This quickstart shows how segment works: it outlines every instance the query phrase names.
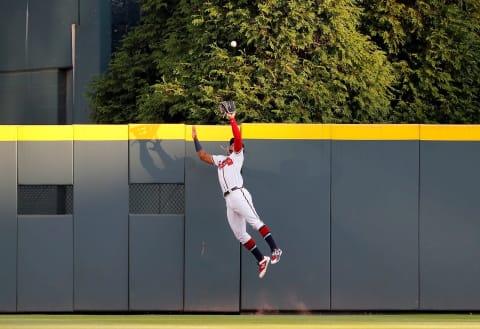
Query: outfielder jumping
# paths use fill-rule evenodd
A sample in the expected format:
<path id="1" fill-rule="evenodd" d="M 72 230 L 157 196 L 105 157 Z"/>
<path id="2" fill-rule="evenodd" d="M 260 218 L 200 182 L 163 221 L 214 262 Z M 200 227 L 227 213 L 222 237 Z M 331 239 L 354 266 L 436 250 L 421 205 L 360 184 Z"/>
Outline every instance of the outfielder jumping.
<path id="1" fill-rule="evenodd" d="M 192 136 L 197 154 L 200 159 L 208 164 L 212 164 L 218 168 L 218 179 L 226 202 L 228 223 L 235 236 L 240 243 L 255 256 L 259 267 L 259 278 L 263 278 L 267 270 L 269 263 L 274 264 L 278 263 L 282 254 L 282 250 L 277 246 L 273 237 L 269 229 L 259 217 L 253 205 L 252 198 L 249 192 L 243 185 L 243 178 L 241 172 L 244 160 L 244 152 L 241 134 L 235 119 L 235 112 L 226 114 L 231 125 L 234 138 L 231 138 L 227 156 L 223 155 L 210 155 L 203 149 L 198 139 L 195 126 L 192 127 Z M 255 241 L 247 232 L 246 227 L 246 223 L 259 232 L 268 244 L 271 250 L 271 257 L 264 256 L 257 246 Z"/>

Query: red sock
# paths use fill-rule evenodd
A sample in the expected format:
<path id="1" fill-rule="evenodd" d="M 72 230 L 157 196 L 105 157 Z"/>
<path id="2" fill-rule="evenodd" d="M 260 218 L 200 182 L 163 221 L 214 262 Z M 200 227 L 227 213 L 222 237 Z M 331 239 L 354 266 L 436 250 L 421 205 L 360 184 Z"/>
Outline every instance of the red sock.
<path id="1" fill-rule="evenodd" d="M 244 245 L 244 247 L 248 250 L 254 255 L 258 262 L 262 261 L 263 259 L 263 255 L 259 250 L 256 245 L 255 241 L 252 237 L 251 239 L 247 241 Z"/>
<path id="2" fill-rule="evenodd" d="M 276 249 L 278 248 L 274 240 L 268 227 L 269 226 L 263 225 L 259 230 L 260 233 L 265 240 L 268 244 L 272 252 Z"/>

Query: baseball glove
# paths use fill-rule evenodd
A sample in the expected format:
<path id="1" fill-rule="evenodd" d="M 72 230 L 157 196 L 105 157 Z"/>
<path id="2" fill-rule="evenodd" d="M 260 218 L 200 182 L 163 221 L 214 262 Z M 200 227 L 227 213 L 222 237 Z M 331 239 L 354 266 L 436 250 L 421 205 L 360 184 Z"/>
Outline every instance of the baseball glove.
<path id="1" fill-rule="evenodd" d="M 219 103 L 219 109 L 221 114 L 225 117 L 227 117 L 228 114 L 233 114 L 236 112 L 236 108 L 234 102 L 235 101 L 223 101 Z"/>

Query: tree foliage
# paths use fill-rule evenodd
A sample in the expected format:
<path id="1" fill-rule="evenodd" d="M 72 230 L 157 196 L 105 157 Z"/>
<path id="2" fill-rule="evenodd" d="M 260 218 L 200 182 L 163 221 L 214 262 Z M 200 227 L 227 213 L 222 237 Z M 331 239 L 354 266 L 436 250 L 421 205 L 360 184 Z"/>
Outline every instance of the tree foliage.
<path id="1" fill-rule="evenodd" d="M 235 100 L 239 109 L 239 117 L 245 121 L 270 122 L 353 122 L 373 121 L 386 116 L 389 102 L 389 87 L 392 82 L 392 69 L 385 56 L 373 42 L 359 32 L 361 11 L 353 1 L 269 0 L 253 3 L 245 1 L 212 1 L 181 0 L 177 3 L 157 5 L 158 1 L 146 0 L 142 3 L 143 23 L 125 38 L 122 49 L 115 55 L 108 72 L 93 82 L 91 94 L 94 118 L 98 122 L 215 122 L 219 120 L 215 110 L 219 101 L 227 99 Z M 230 40 L 238 41 L 237 49 L 229 46 Z M 159 12 L 168 14 L 159 19 Z"/>
<path id="2" fill-rule="evenodd" d="M 479 0 L 450 1 L 372 0 L 360 2 L 353 0 L 264 0 L 254 2 L 243 0 L 230 1 L 212 0 L 142 0 L 142 23 L 126 35 L 119 50 L 114 55 L 107 72 L 91 81 L 89 96 L 92 106 L 92 117 L 96 122 L 109 123 L 146 122 L 184 122 L 215 123 L 220 121 L 216 111 L 218 102 L 229 99 L 236 100 L 239 120 L 254 122 L 480 122 L 479 104 L 480 84 L 479 52 L 480 48 Z M 235 49 L 228 44 L 235 39 L 238 45 Z"/>
<path id="3" fill-rule="evenodd" d="M 480 4 L 478 0 L 450 1 L 431 0 L 427 1 L 414 1 L 370 0 L 364 2 L 365 12 L 363 28 L 388 55 L 389 60 L 394 66 L 397 78 L 394 87 L 394 97 L 391 104 L 390 120 L 394 122 L 445 123 L 480 123 Z"/>
<path id="4" fill-rule="evenodd" d="M 150 13 L 142 16 L 142 23 L 130 31 L 122 40 L 120 49 L 113 54 L 108 71 L 99 76 L 93 78 L 90 83 L 90 88 L 87 94 L 91 101 L 91 115 L 93 120 L 98 123 L 121 123 L 138 122 L 139 107 L 141 95 L 149 92 L 150 88 L 158 79 L 158 71 L 155 59 L 159 46 L 158 41 L 163 37 L 167 21 L 171 14 L 171 5 L 168 1 L 153 1 L 145 2 L 142 6 L 143 13 Z"/>

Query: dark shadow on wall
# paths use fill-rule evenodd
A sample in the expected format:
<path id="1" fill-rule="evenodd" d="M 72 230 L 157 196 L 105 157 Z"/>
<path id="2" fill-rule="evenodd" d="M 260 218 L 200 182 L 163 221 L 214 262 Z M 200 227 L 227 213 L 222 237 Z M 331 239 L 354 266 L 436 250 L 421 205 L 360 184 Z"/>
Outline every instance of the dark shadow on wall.
<path id="1" fill-rule="evenodd" d="M 154 139 L 148 139 L 146 137 L 155 136 L 159 128 L 159 125 L 140 125 L 142 126 L 135 127 L 130 130 L 136 140 L 131 142 L 131 147 L 134 147 L 137 143 L 139 147 L 139 160 L 142 167 L 151 177 L 157 177 L 160 171 L 167 171 L 175 169 L 179 161 L 184 159 L 171 154 L 179 153 L 175 151 L 175 145 L 169 147 L 165 145 L 165 141 Z"/>

